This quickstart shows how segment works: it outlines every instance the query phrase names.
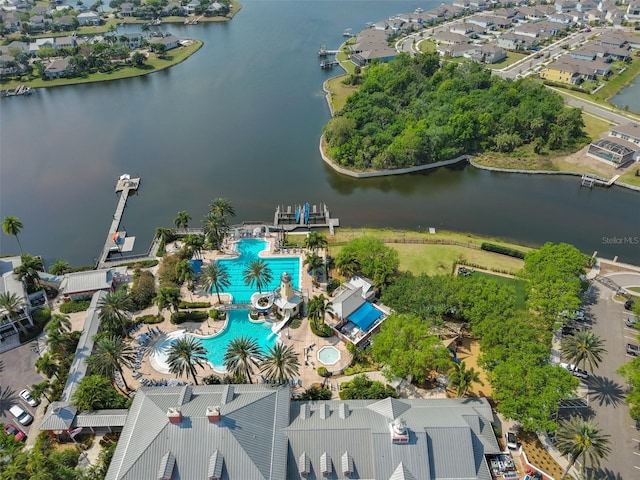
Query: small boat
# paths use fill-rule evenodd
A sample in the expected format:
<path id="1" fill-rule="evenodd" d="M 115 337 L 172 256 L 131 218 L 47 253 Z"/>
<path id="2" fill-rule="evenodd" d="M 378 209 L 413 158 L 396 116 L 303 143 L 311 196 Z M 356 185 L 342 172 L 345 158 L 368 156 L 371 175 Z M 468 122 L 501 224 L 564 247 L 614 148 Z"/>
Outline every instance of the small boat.
<path id="1" fill-rule="evenodd" d="M 305 225 L 308 224 L 309 220 L 309 203 L 306 203 L 304 209 L 304 223 Z"/>
<path id="2" fill-rule="evenodd" d="M 299 223 L 300 219 L 300 206 L 296 206 L 295 215 L 295 219 L 296 223 Z"/>
<path id="3" fill-rule="evenodd" d="M 348 37 L 352 36 L 352 29 L 350 28 L 344 29 L 343 36 Z"/>

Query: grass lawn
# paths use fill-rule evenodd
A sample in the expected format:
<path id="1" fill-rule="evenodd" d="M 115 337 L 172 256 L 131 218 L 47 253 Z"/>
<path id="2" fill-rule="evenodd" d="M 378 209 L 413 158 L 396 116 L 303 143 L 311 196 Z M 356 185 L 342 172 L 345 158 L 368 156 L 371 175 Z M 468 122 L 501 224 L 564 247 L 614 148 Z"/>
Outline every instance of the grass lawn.
<path id="1" fill-rule="evenodd" d="M 435 41 L 428 39 L 422 39 L 424 40 L 419 40 L 418 44 L 418 48 L 420 52 L 425 53 L 435 53 L 436 51 L 436 45 Z"/>
<path id="2" fill-rule="evenodd" d="M 494 64 L 486 65 L 488 69 L 503 69 L 528 56 L 527 54 L 511 52 L 507 52 L 507 57 L 503 60 L 499 62 Z"/>
<path id="3" fill-rule="evenodd" d="M 480 272 L 476 271 L 471 275 L 483 277 L 494 280 L 498 283 L 514 287 L 516 294 L 515 300 L 516 302 L 516 308 L 520 310 L 526 310 L 526 281 L 514 278 L 509 278 L 504 276 L 496 275 L 484 272 Z"/>
<path id="4" fill-rule="evenodd" d="M 585 128 L 584 129 L 593 142 L 598 139 L 610 129 L 613 124 L 609 122 L 594 116 L 583 111 L 582 117 L 585 124 Z"/>
<path id="5" fill-rule="evenodd" d="M 410 271 L 415 274 L 425 273 L 430 275 L 441 274 L 451 274 L 455 264 L 461 260 L 480 266 L 489 270 L 502 271 L 514 273 L 521 269 L 523 265 L 523 260 L 459 245 L 426 244 L 414 243 L 386 243 L 391 247 L 398 251 L 400 263 L 399 270 Z M 365 236 L 370 236 L 384 240 L 392 239 L 401 240 L 423 239 L 460 242 L 479 246 L 485 241 L 515 248 L 527 252 L 530 248 L 507 243 L 503 241 L 483 238 L 452 232 L 442 232 L 432 235 L 419 232 L 391 230 L 357 229 L 344 229 L 340 228 L 334 237 L 328 237 L 330 253 L 334 257 L 349 240 Z"/>
<path id="6" fill-rule="evenodd" d="M 347 75 L 341 75 L 327 81 L 327 88 L 330 92 L 329 96 L 334 112 L 340 111 L 345 104 L 349 95 L 357 91 L 357 87 L 349 85 L 345 85 L 342 83 L 346 76 Z"/>
<path id="7" fill-rule="evenodd" d="M 163 70 L 171 67 L 182 62 L 202 47 L 203 42 L 198 40 L 193 40 L 193 43 L 187 46 L 174 49 L 167 52 L 164 59 L 158 58 L 152 53 L 142 67 L 127 66 L 110 73 L 100 73 L 88 75 L 87 77 L 69 78 L 63 78 L 51 80 L 45 80 L 38 78 L 29 81 L 19 80 L 13 80 L 2 84 L 2 89 L 15 89 L 18 85 L 23 84 L 29 87 L 39 88 L 66 85 L 97 82 L 121 79 L 144 75 Z"/>

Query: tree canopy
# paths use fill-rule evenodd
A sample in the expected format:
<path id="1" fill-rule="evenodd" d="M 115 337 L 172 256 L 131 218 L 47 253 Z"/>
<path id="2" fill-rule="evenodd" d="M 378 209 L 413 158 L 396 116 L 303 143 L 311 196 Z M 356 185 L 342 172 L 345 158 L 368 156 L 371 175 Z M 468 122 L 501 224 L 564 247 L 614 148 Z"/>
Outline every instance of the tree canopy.
<path id="1" fill-rule="evenodd" d="M 350 241 L 340 251 L 336 257 L 336 265 L 341 271 L 344 276 L 349 277 L 356 273 L 360 273 L 372 280 L 375 287 L 381 288 L 391 283 L 397 272 L 399 264 L 399 259 L 397 251 L 387 246 L 381 240 L 371 237 L 362 237 Z"/>
<path id="2" fill-rule="evenodd" d="M 360 90 L 349 97 L 344 107 L 325 127 L 324 132 L 331 158 L 338 164 L 359 170 L 372 169 L 393 169 L 417 166 L 454 158 L 464 154 L 474 154 L 485 151 L 509 152 L 523 144 L 545 145 L 548 150 L 562 150 L 577 146 L 586 139 L 580 109 L 565 107 L 561 96 L 530 79 L 507 80 L 491 75 L 490 71 L 475 63 L 447 63 L 440 67 L 438 54 L 418 55 L 412 58 L 402 53 L 393 62 L 372 64 L 366 69 Z"/>

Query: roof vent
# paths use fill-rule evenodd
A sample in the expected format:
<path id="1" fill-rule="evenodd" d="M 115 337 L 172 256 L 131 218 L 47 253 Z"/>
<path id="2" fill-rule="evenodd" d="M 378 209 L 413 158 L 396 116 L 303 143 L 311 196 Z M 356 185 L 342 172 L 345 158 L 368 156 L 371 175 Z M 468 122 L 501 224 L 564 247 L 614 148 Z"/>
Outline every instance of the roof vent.
<path id="1" fill-rule="evenodd" d="M 321 472 L 324 477 L 327 477 L 331 475 L 333 471 L 331 458 L 325 451 L 320 458 L 320 466 Z"/>
<path id="2" fill-rule="evenodd" d="M 346 419 L 349 415 L 350 413 L 348 405 L 345 403 L 340 403 L 338 409 L 339 417 L 342 419 Z"/>
<path id="3" fill-rule="evenodd" d="M 309 456 L 304 451 L 300 456 L 298 460 L 298 469 L 301 476 L 306 478 L 311 472 L 311 464 Z"/>
<path id="4" fill-rule="evenodd" d="M 178 401 L 178 405 L 183 405 L 187 403 L 191 400 L 192 394 L 192 387 L 188 385 L 187 385 L 183 387 L 179 395 Z"/>
<path id="5" fill-rule="evenodd" d="M 324 403 L 320 405 L 319 410 L 320 416 L 322 420 L 327 419 L 330 415 L 330 409 L 328 404 Z"/>
<path id="6" fill-rule="evenodd" d="M 209 406 L 206 410 L 206 415 L 210 423 L 216 423 L 220 421 L 221 420 L 221 416 L 220 407 L 216 406 Z"/>
<path id="7" fill-rule="evenodd" d="M 309 404 L 305 403 L 301 405 L 300 410 L 300 417 L 305 420 L 309 418 L 311 415 L 310 407 Z"/>
<path id="8" fill-rule="evenodd" d="M 348 451 L 345 451 L 341 458 L 341 462 L 342 472 L 347 477 L 353 474 L 354 472 L 354 466 L 353 459 L 348 453 Z"/>
<path id="9" fill-rule="evenodd" d="M 181 422 L 182 418 L 182 414 L 180 408 L 176 407 L 170 407 L 167 412 L 167 416 L 171 424 L 177 424 Z"/>
<path id="10" fill-rule="evenodd" d="M 221 480 L 224 461 L 223 455 L 217 450 L 211 456 L 209 461 L 208 474 L 207 480 Z"/>
<path id="11" fill-rule="evenodd" d="M 409 432 L 405 422 L 402 418 L 398 418 L 389 424 L 392 441 L 394 443 L 408 443 L 409 439 Z"/>
<path id="12" fill-rule="evenodd" d="M 174 455 L 169 451 L 163 455 L 161 459 L 157 476 L 157 480 L 171 480 L 176 460 Z"/>

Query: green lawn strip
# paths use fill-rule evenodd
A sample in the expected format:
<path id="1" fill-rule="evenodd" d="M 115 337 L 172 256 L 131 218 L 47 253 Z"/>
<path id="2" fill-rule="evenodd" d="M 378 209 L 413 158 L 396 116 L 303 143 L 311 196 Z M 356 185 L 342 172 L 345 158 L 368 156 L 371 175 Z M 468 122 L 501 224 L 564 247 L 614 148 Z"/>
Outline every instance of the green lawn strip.
<path id="1" fill-rule="evenodd" d="M 2 84 L 2 89 L 15 89 L 18 85 L 23 84 L 29 87 L 38 88 L 107 81 L 140 76 L 152 73 L 166 69 L 176 65 L 182 62 L 202 47 L 203 42 L 199 40 L 194 40 L 192 44 L 185 47 L 179 47 L 167 52 L 167 59 L 161 59 L 154 56 L 149 57 L 143 67 L 127 66 L 110 73 L 98 73 L 89 75 L 86 77 L 68 78 L 64 78 L 49 80 L 45 80 L 38 78 L 29 81 L 19 80 L 13 80 Z"/>
<path id="2" fill-rule="evenodd" d="M 507 57 L 501 61 L 494 64 L 487 65 L 487 68 L 492 69 L 502 69 L 507 67 L 525 58 L 530 55 L 519 53 L 511 52 L 507 52 Z"/>
<path id="3" fill-rule="evenodd" d="M 594 141 L 600 138 L 610 129 L 613 124 L 607 121 L 594 116 L 587 113 L 583 111 L 583 120 L 585 124 L 585 128 L 584 129 L 593 142 Z"/>
<path id="4" fill-rule="evenodd" d="M 640 167 L 636 167 L 620 177 L 619 182 L 624 183 L 635 186 L 640 187 Z"/>
<path id="5" fill-rule="evenodd" d="M 491 279 L 499 283 L 514 287 L 516 294 L 516 308 L 520 310 L 527 310 L 526 301 L 526 283 L 524 280 L 496 275 L 484 272 L 475 271 L 473 275 Z"/>
<path id="6" fill-rule="evenodd" d="M 327 87 L 330 92 L 329 96 L 332 104 L 333 111 L 336 112 L 340 111 L 345 104 L 349 95 L 357 91 L 357 87 L 349 85 L 345 85 L 342 83 L 346 77 L 346 75 L 341 75 L 327 81 Z"/>

